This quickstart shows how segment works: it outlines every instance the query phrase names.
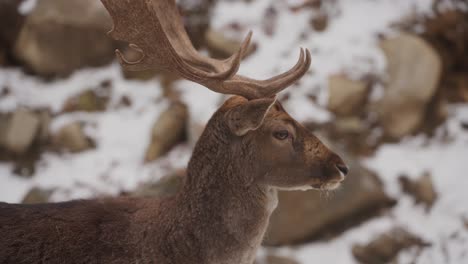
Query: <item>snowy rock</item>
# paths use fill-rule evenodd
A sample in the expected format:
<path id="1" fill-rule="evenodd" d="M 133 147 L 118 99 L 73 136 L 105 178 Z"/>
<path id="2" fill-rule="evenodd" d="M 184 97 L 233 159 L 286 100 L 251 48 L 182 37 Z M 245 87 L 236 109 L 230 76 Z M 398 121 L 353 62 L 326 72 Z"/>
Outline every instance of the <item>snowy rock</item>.
<path id="1" fill-rule="evenodd" d="M 356 80 L 352 80 L 341 75 L 334 75 L 329 78 L 328 83 L 329 99 L 328 104 L 328 108 L 333 112 L 338 115 L 347 116 L 359 113 L 362 109 L 367 98 L 369 91 L 369 85 L 362 81 Z"/>
<path id="2" fill-rule="evenodd" d="M 186 175 L 186 170 L 178 170 L 162 178 L 158 181 L 154 183 L 145 183 L 141 185 L 132 193 L 134 196 L 145 197 L 152 197 L 150 196 L 159 197 L 165 197 L 173 195 L 182 187 L 183 181 Z"/>
<path id="3" fill-rule="evenodd" d="M 315 31 L 320 32 L 325 31 L 328 25 L 328 19 L 329 21 L 328 15 L 324 12 L 319 12 L 319 13 L 311 18 L 310 23 L 312 27 Z"/>
<path id="4" fill-rule="evenodd" d="M 39 142 L 45 142 L 49 138 L 50 130 L 50 124 L 52 120 L 52 117 L 50 111 L 45 110 L 37 112 L 39 113 L 36 114 L 40 121 L 40 125 L 38 133 L 38 138 Z"/>
<path id="5" fill-rule="evenodd" d="M 283 245 L 294 244 L 306 241 L 312 238 L 349 227 L 350 223 L 357 222 L 365 216 L 377 211 L 382 208 L 392 205 L 393 201 L 387 197 L 382 188 L 381 183 L 376 175 L 362 167 L 355 160 L 351 162 L 345 158 L 350 168 L 350 172 L 341 188 L 335 192 L 328 200 L 322 197 L 326 195 L 314 190 L 308 191 L 289 191 L 279 192 L 279 203 L 271 218 L 265 241 L 265 245 Z"/>
<path id="6" fill-rule="evenodd" d="M 46 76 L 62 75 L 68 75 L 76 69 L 86 66 L 98 66 L 111 62 L 114 57 L 114 41 L 106 35 L 111 27 L 111 20 L 100 1 L 88 0 L 71 0 L 67 1 L 57 0 L 40 0 L 35 8 L 27 17 L 16 42 L 14 51 L 17 58 L 25 63 L 35 73 Z"/>
<path id="7" fill-rule="evenodd" d="M 183 103 L 175 102 L 171 104 L 167 110 L 163 112 L 153 126 L 151 133 L 151 141 L 149 146 L 147 149 L 145 157 L 145 162 L 150 162 L 155 160 L 165 154 L 169 150 L 183 139 L 185 133 L 186 125 L 188 121 L 188 111 L 186 106 Z"/>
<path id="8" fill-rule="evenodd" d="M 196 49 L 203 46 L 205 41 L 204 36 L 207 29 L 209 28 L 211 16 L 211 11 L 214 5 L 215 0 L 179 0 L 178 3 L 179 9 L 184 19 L 184 25 L 186 29 L 190 39 Z"/>
<path id="9" fill-rule="evenodd" d="M 437 198 L 437 193 L 434 187 L 430 173 L 426 173 L 419 178 L 415 180 L 413 180 L 404 175 L 399 177 L 399 181 L 402 188 L 405 193 L 412 196 L 414 199 L 416 204 L 422 203 L 428 211 L 432 206 Z"/>
<path id="10" fill-rule="evenodd" d="M 79 122 L 75 122 L 64 126 L 54 135 L 52 140 L 54 145 L 58 148 L 67 150 L 71 152 L 80 152 L 92 148 L 93 145 L 90 139 L 87 138 L 83 130 L 82 126 Z"/>
<path id="11" fill-rule="evenodd" d="M 38 117 L 33 113 L 27 110 L 21 109 L 13 113 L 6 129 L 3 144 L 5 148 L 14 153 L 19 154 L 26 152 L 33 142 L 39 130 L 40 126 L 40 121 Z"/>
<path id="12" fill-rule="evenodd" d="M 110 94 L 109 95 L 109 91 L 96 90 L 87 90 L 73 97 L 68 99 L 65 103 L 63 109 L 64 112 L 71 112 L 78 111 L 93 112 L 102 111 L 106 109 Z"/>
<path id="13" fill-rule="evenodd" d="M 21 203 L 26 204 L 46 203 L 49 202 L 49 199 L 53 191 L 51 190 L 47 190 L 36 187 L 34 187 L 26 194 Z"/>
<path id="14" fill-rule="evenodd" d="M 388 65 L 388 75 L 389 79 L 382 99 L 378 104 L 379 115 L 385 134 L 391 138 L 400 138 L 414 132 L 420 127 L 425 115 L 427 107 L 438 87 L 441 76 L 442 66 L 441 60 L 435 50 L 426 42 L 422 39 L 416 36 L 407 34 L 402 34 L 394 38 L 384 40 L 381 45 L 387 59 Z"/>
<path id="15" fill-rule="evenodd" d="M 422 248 L 430 245 L 418 237 L 401 228 L 394 228 L 389 231 L 380 235 L 374 240 L 365 245 L 353 245 L 352 252 L 355 258 L 361 263 L 365 264 L 384 263 L 388 263 L 394 260 L 400 251 L 414 247 Z"/>
<path id="16" fill-rule="evenodd" d="M 230 39 L 228 38 L 220 32 L 211 29 L 207 30 L 205 35 L 206 45 L 213 57 L 220 58 L 226 58 L 237 52 L 241 44 L 241 41 L 237 40 Z M 247 48 L 246 56 L 250 55 L 251 53 L 255 51 L 255 44 L 251 43 L 248 49 Z"/>

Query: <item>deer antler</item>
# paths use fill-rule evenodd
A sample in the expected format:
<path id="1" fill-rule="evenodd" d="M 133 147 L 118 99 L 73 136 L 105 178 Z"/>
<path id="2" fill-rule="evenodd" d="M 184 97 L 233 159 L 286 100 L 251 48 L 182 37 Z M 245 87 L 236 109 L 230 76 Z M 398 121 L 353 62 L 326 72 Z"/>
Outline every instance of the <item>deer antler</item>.
<path id="1" fill-rule="evenodd" d="M 303 76 L 310 66 L 311 59 L 309 51 L 301 49 L 299 59 L 296 65 L 288 71 L 266 80 L 256 80 L 236 74 L 239 68 L 241 59 L 245 54 L 250 42 L 252 33 L 249 32 L 238 51 L 229 58 L 224 60 L 218 60 L 200 55 L 193 46 L 184 28 L 174 0 L 101 0 L 113 19 L 115 27 L 108 33 L 115 39 L 128 42 L 130 47 L 141 53 L 141 58 L 136 61 L 129 61 L 116 49 L 118 58 L 125 69 L 133 71 L 143 70 L 151 68 L 159 68 L 174 71 L 186 79 L 201 84 L 218 93 L 241 95 L 248 99 L 267 97 L 275 94 L 284 89 Z"/>

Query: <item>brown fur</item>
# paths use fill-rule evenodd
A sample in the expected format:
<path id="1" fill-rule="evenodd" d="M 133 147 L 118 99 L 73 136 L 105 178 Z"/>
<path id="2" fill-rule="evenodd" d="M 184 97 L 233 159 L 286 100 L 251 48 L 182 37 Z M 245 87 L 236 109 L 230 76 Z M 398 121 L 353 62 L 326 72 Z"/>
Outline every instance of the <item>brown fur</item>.
<path id="1" fill-rule="evenodd" d="M 330 183 L 335 184 L 343 179 L 336 165 L 344 166 L 343 162 L 308 131 L 289 116 L 274 99 L 258 99 L 263 101 L 252 102 L 240 97 L 232 97 L 212 117 L 196 146 L 188 167 L 188 174 L 182 190 L 173 197 L 163 199 L 151 198 L 120 198 L 96 200 L 84 200 L 52 204 L 30 205 L 20 205 L 0 203 L 0 263 L 142 263 L 175 264 L 201 263 L 206 264 L 249 264 L 253 262 L 256 251 L 260 245 L 271 214 L 276 204 L 276 188 L 293 188 L 313 185 L 317 188 L 326 188 Z M 278 140 L 271 135 L 279 129 L 288 129 L 293 136 L 290 140 Z M 238 137 L 235 122 L 248 131 Z M 250 114 L 240 118 L 238 113 Z"/>

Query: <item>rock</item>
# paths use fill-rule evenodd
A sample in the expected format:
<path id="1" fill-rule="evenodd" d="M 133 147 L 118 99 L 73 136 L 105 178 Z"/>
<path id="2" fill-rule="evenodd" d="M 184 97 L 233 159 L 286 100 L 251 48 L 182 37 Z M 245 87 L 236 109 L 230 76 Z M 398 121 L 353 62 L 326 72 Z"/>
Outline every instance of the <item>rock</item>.
<path id="1" fill-rule="evenodd" d="M 50 124 L 52 119 L 50 111 L 46 110 L 42 110 L 44 111 L 39 111 L 37 114 L 38 120 L 39 118 L 40 124 L 38 134 L 38 138 L 39 142 L 43 143 L 46 142 L 49 137 L 50 131 Z"/>
<path id="2" fill-rule="evenodd" d="M 186 106 L 180 102 L 173 102 L 166 111 L 163 112 L 153 126 L 151 134 L 151 141 L 145 156 L 145 162 L 150 162 L 155 160 L 160 157 L 181 141 L 184 137 L 187 121 L 188 123 L 188 111 Z"/>
<path id="3" fill-rule="evenodd" d="M 278 12 L 276 8 L 272 5 L 271 5 L 265 10 L 264 17 L 262 20 L 262 28 L 264 32 L 267 36 L 273 36 L 276 30 L 278 17 Z"/>
<path id="4" fill-rule="evenodd" d="M 374 214 L 383 208 L 393 205 L 395 203 L 384 193 L 381 183 L 375 174 L 364 168 L 355 160 L 344 157 L 350 168 L 350 172 L 341 188 L 334 192 L 333 195 L 326 199 L 323 198 L 324 194 L 314 190 L 308 191 L 291 191 L 279 192 L 279 203 L 277 209 L 273 212 L 264 244 L 273 246 L 294 244 L 303 242 L 311 239 L 341 231 L 353 224 L 357 223 L 370 215 Z"/>
<path id="5" fill-rule="evenodd" d="M 87 138 L 84 132 L 81 124 L 77 122 L 63 126 L 53 137 L 53 143 L 57 148 L 67 150 L 74 153 L 83 151 L 92 148 L 93 144 L 91 140 Z"/>
<path id="6" fill-rule="evenodd" d="M 426 42 L 422 39 L 414 35 L 406 34 L 402 34 L 397 37 L 385 40 L 380 44 L 383 50 L 387 59 L 388 65 L 387 69 L 389 78 L 384 95 L 378 104 L 379 118 L 385 133 L 389 138 L 399 139 L 406 135 L 416 132 L 425 116 L 426 109 L 437 89 L 441 75 L 442 66 L 441 60 L 435 50 Z"/>
<path id="7" fill-rule="evenodd" d="M 428 17 L 424 22 L 423 27 L 426 30 L 420 35 L 437 49 L 442 59 L 444 66 L 444 72 L 449 73 L 455 70 L 468 69 L 468 63 L 466 59 L 468 55 L 468 10 L 460 8 L 435 8 L 436 11 L 434 15 Z"/>
<path id="8" fill-rule="evenodd" d="M 182 187 L 184 179 L 186 175 L 186 170 L 182 169 L 175 172 L 169 175 L 165 176 L 158 181 L 154 183 L 145 183 L 139 186 L 133 193 L 134 196 L 143 197 L 164 197 L 171 196 L 177 193 L 178 190 Z"/>
<path id="9" fill-rule="evenodd" d="M 423 204 L 426 208 L 426 210 L 429 210 L 437 199 L 437 194 L 433 185 L 430 173 L 424 173 L 419 179 L 413 180 L 404 175 L 400 176 L 399 179 L 400 185 L 403 191 L 414 198 L 416 204 Z"/>
<path id="10" fill-rule="evenodd" d="M 179 9 L 184 19 L 184 25 L 191 41 L 196 49 L 199 48 L 205 44 L 205 33 L 209 27 L 210 23 L 211 15 L 211 11 L 215 3 L 215 0 L 179 0 L 178 3 Z"/>
<path id="11" fill-rule="evenodd" d="M 63 111 L 66 112 L 72 112 L 79 111 L 92 112 L 103 111 L 106 109 L 108 101 L 109 101 L 110 93 L 108 89 L 102 88 L 100 89 L 93 89 L 87 90 L 73 97 L 68 99 L 64 104 Z"/>
<path id="12" fill-rule="evenodd" d="M 12 152 L 16 154 L 21 154 L 27 151 L 32 144 L 39 130 L 40 126 L 40 120 L 34 113 L 24 109 L 20 109 L 13 113 L 11 117 L 5 132 L 4 140 L 3 144 L 5 148 Z"/>
<path id="13" fill-rule="evenodd" d="M 310 23 L 313 29 L 318 32 L 321 32 L 325 31 L 328 25 L 328 16 L 325 12 L 321 12 L 311 18 Z"/>
<path id="14" fill-rule="evenodd" d="M 323 3 L 322 4 L 322 0 L 305 0 L 307 1 L 303 1 L 301 4 L 294 6 L 293 5 L 290 9 L 294 12 L 297 12 L 304 9 L 315 9 L 317 10 L 321 8 Z"/>
<path id="15" fill-rule="evenodd" d="M 30 204 L 45 203 L 49 202 L 50 197 L 53 192 L 53 190 L 48 190 L 36 187 L 34 187 L 26 194 L 21 203 L 26 204 Z"/>
<path id="16" fill-rule="evenodd" d="M 0 15 L 1 19 L 0 28 L 0 66 L 7 64 L 7 57 L 10 55 L 9 52 L 12 48 L 17 38 L 19 32 L 24 21 L 24 17 L 18 11 L 19 6 L 23 0 L 2 0 L 0 3 Z"/>
<path id="17" fill-rule="evenodd" d="M 394 228 L 380 235 L 375 239 L 366 245 L 354 245 L 352 249 L 353 256 L 361 263 L 365 264 L 386 263 L 393 261 L 400 251 L 413 247 L 422 248 L 430 245 L 418 237 L 401 228 Z"/>
<path id="18" fill-rule="evenodd" d="M 241 44 L 241 42 L 237 40 L 228 39 L 220 32 L 211 29 L 207 30 L 205 35 L 206 45 L 212 56 L 216 58 L 226 58 L 237 52 Z M 251 44 L 247 50 L 245 58 L 256 50 L 256 44 Z"/>
<path id="19" fill-rule="evenodd" d="M 27 17 L 17 39 L 14 50 L 16 58 L 25 63 L 30 70 L 42 76 L 62 76 L 67 75 L 79 68 L 89 66 L 99 66 L 111 62 L 114 58 L 115 42 L 106 34 L 112 26 L 111 20 L 100 1 L 90 0 L 40 0 L 35 8 Z"/>
<path id="20" fill-rule="evenodd" d="M 445 91 L 449 100 L 452 102 L 468 102 L 468 75 L 465 73 L 459 72 L 458 72 L 450 74 L 448 77 L 444 86 Z"/>
<path id="21" fill-rule="evenodd" d="M 335 75 L 328 78 L 328 87 L 329 95 L 328 106 L 329 110 L 338 115 L 345 116 L 356 114 L 362 111 L 368 96 L 369 92 L 369 85 L 362 81 L 356 80 L 352 80 L 344 76 L 340 75 Z"/>

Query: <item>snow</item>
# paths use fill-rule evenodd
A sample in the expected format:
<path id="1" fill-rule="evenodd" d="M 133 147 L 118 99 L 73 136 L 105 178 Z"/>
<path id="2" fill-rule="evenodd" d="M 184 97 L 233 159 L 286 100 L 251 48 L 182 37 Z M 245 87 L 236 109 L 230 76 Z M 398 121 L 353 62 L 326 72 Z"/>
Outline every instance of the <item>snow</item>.
<path id="1" fill-rule="evenodd" d="M 0 201 L 19 202 L 32 186 L 55 189 L 52 201 L 117 194 L 121 191 L 131 190 L 143 182 L 156 180 L 172 169 L 184 167 L 190 157 L 191 145 L 178 146 L 162 159 L 150 164 L 142 163 L 150 137 L 151 126 L 168 104 L 161 93 L 160 81 L 156 78 L 148 81 L 131 81 L 123 78 L 119 66 L 114 63 L 104 67 L 80 70 L 66 79 L 46 81 L 25 74 L 18 69 L 0 69 L 0 84 L 10 87 L 10 95 L 0 98 L 0 112 L 8 112 L 20 107 L 50 109 L 53 114 L 59 114 L 65 100 L 104 81 L 112 81 L 112 95 L 107 111 L 96 113 L 68 113 L 55 116 L 51 125 L 53 132 L 69 122 L 82 121 L 85 125 L 85 131 L 97 144 L 96 148 L 83 153 L 59 155 L 55 153 L 44 153 L 32 178 L 21 178 L 13 174 L 11 163 L 0 163 Z M 343 73 L 355 79 L 370 75 L 383 76 L 386 65 L 385 58 L 378 46 L 379 36 L 396 34 L 393 25 L 404 18 L 419 15 L 431 15 L 432 0 L 347 0 L 325 1 L 325 8 L 330 14 L 329 24 L 325 32 L 316 32 L 310 29 L 309 20 L 318 13 L 309 9 L 293 12 L 289 8 L 301 4 L 303 0 L 285 1 L 257 0 L 253 1 L 219 1 L 213 13 L 213 27 L 239 39 L 245 36 L 250 29 L 254 32 L 253 42 L 259 44 L 257 51 L 242 63 L 239 73 L 255 78 L 267 78 L 294 65 L 299 53 L 299 47 L 308 48 L 312 54 L 312 70 L 297 84 L 285 92 L 291 94 L 284 106 L 295 119 L 302 121 L 326 122 L 335 118 L 325 108 L 328 98 L 326 86 L 329 76 Z M 355 263 L 350 248 L 354 243 L 366 243 L 376 235 L 396 226 L 403 226 L 434 245 L 423 251 L 415 263 L 465 263 L 468 252 L 468 232 L 461 219 L 468 216 L 468 193 L 465 189 L 468 185 L 468 130 L 461 128 L 460 121 L 468 122 L 468 107 L 464 105 L 452 105 L 449 112 L 450 118 L 439 129 L 434 138 L 429 139 L 422 136 L 410 137 L 397 144 L 388 144 L 381 147 L 374 156 L 363 160 L 364 164 L 378 173 L 389 195 L 398 198 L 398 204 L 387 214 L 368 221 L 329 241 L 316 242 L 293 248 L 281 248 L 275 253 L 292 256 L 303 263 Z M 225 97 L 188 81 L 178 81 L 176 86 L 190 110 L 192 123 L 201 124 L 206 122 Z M 413 205 L 413 200 L 402 193 L 397 178 L 400 174 L 417 177 L 425 172 L 430 172 L 439 196 L 431 211 L 427 212 L 421 207 Z M 262 31 L 263 13 L 272 5 L 278 12 L 275 34 L 270 36 Z M 20 10 L 25 15 L 34 8 L 36 0 L 23 1 Z M 410 250 L 400 255 L 400 263 L 410 263 L 416 253 Z M 118 106 L 123 95 L 131 99 L 132 105 L 128 107 Z M 381 96 L 383 87 L 373 87 L 372 101 Z M 242 30 L 238 32 L 229 28 L 231 23 L 240 23 Z M 453 8 L 447 0 L 441 8 Z M 312 95 L 318 99 L 316 103 L 308 99 Z"/>
<path id="2" fill-rule="evenodd" d="M 36 7 L 37 3 L 38 0 L 25 0 L 24 2 L 23 0 L 18 8 L 19 13 L 23 15 L 26 15 L 30 13 Z"/>

